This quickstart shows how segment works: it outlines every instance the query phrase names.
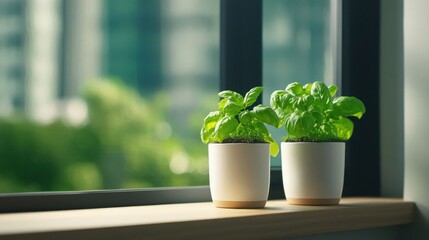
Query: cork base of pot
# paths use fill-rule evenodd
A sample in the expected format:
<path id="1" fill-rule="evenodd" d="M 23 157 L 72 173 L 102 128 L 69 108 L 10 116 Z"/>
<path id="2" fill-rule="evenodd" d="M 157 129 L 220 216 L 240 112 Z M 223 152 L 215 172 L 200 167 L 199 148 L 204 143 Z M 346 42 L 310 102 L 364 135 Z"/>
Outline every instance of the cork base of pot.
<path id="1" fill-rule="evenodd" d="M 266 201 L 213 201 L 214 205 L 219 208 L 231 208 L 240 209 L 259 208 L 264 208 L 266 204 Z"/>
<path id="2" fill-rule="evenodd" d="M 308 198 L 288 198 L 287 201 L 288 204 L 297 205 L 317 206 L 327 206 L 338 205 L 340 201 L 340 198 L 319 199 Z"/>

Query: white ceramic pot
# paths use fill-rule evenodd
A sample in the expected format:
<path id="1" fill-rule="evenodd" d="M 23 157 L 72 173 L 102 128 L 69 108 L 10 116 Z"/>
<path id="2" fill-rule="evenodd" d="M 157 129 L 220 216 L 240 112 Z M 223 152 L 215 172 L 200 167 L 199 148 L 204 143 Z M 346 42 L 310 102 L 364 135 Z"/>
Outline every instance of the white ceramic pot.
<path id="1" fill-rule="evenodd" d="M 288 204 L 309 205 L 337 205 L 341 197 L 343 188 L 345 165 L 345 142 L 282 142 L 281 147 L 283 185 Z"/>
<path id="2" fill-rule="evenodd" d="M 264 208 L 268 197 L 270 177 L 270 160 L 269 143 L 263 143 L 250 144 L 242 143 L 227 143 L 217 144 L 211 143 L 209 146 L 209 166 L 210 188 L 212 199 L 216 207 L 227 208 Z"/>

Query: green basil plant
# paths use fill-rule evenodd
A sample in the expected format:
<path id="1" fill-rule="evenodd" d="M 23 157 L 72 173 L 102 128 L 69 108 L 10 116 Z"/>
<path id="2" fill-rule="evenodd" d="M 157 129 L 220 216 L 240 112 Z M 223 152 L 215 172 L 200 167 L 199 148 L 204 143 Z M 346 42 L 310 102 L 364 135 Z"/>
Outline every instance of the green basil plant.
<path id="1" fill-rule="evenodd" d="M 303 142 L 338 142 L 347 141 L 352 136 L 354 124 L 348 117 L 355 117 L 360 119 L 366 111 L 363 102 L 355 97 L 349 96 L 344 96 L 334 97 L 338 88 L 334 85 L 327 87 L 324 82 L 317 82 L 307 84 L 303 86 L 297 82 L 292 83 L 287 86 L 285 90 L 278 90 L 273 92 L 270 99 L 271 108 L 275 110 L 279 117 L 279 127 L 284 125 L 287 135 L 282 141 Z"/>
<path id="2" fill-rule="evenodd" d="M 218 105 L 218 110 L 209 113 L 204 120 L 203 126 L 201 130 L 201 138 L 204 143 L 270 143 L 270 154 L 275 157 L 280 149 L 265 126 L 267 124 L 277 127 L 279 126 L 279 119 L 275 111 L 270 107 L 262 105 L 258 105 L 252 108 L 251 107 L 256 101 L 259 96 L 263 91 L 263 87 L 255 87 L 248 91 L 244 97 L 238 93 L 230 90 L 223 91 L 218 94 L 221 99 Z"/>

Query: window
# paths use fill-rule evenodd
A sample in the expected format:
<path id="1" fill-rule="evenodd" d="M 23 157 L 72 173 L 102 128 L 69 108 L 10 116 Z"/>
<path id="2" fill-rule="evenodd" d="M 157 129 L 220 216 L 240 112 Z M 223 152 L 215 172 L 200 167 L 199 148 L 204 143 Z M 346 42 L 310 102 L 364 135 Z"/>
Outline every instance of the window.
<path id="1" fill-rule="evenodd" d="M 0 9 L 0 108 L 1 119 L 0 143 L 0 192 L 13 192 L 5 189 L 16 189 L 15 180 L 4 180 L 17 177 L 3 166 L 14 163 L 4 160 L 5 152 L 9 150 L 10 139 L 3 134 L 12 131 L 10 126 L 16 123 L 25 126 L 18 133 L 25 133 L 25 137 L 18 139 L 16 146 L 24 150 L 28 146 L 47 146 L 50 151 L 17 151 L 11 152 L 21 160 L 27 156 L 40 154 L 42 162 L 46 168 L 69 169 L 47 163 L 46 159 L 56 154 L 71 161 L 89 156 L 105 156 L 106 163 L 95 167 L 86 162 L 71 170 L 80 182 L 81 189 L 93 189 L 89 183 L 110 181 L 108 188 L 193 185 L 208 184 L 204 165 L 206 147 L 199 142 L 199 132 L 183 131 L 188 123 L 199 129 L 201 119 L 217 101 L 216 94 L 220 78 L 220 88 L 243 92 L 254 86 L 264 84 L 267 92 L 285 85 L 282 81 L 313 81 L 320 77 L 336 79 L 340 76 L 343 93 L 357 96 L 376 108 L 367 112 L 368 120 L 348 145 L 349 166 L 346 170 L 346 195 L 377 195 L 379 184 L 377 139 L 378 73 L 378 13 L 379 2 L 326 1 L 270 0 L 202 1 L 196 0 L 128 1 L 123 4 L 105 0 L 87 1 L 34 0 L 30 1 L 2 1 Z M 208 187 L 159 189 L 155 188 L 87 192 L 2 194 L 0 198 L 0 211 L 16 211 L 99 207 L 209 200 Z M 283 76 L 281 67 L 291 57 L 280 54 L 288 47 L 279 43 L 284 36 L 283 24 L 299 23 L 309 17 L 311 29 L 305 26 L 295 28 L 303 32 L 298 35 L 308 55 L 301 58 L 300 67 L 308 64 L 311 71 L 301 78 L 297 75 Z M 121 96 L 122 102 L 117 108 L 126 109 L 125 114 L 112 114 L 113 105 L 99 107 L 127 123 L 118 127 L 116 120 L 108 124 L 107 113 L 100 111 L 97 125 L 117 127 L 116 133 L 128 132 L 127 139 L 105 132 L 106 128 L 92 129 L 75 133 L 69 130 L 61 132 L 65 127 L 83 129 L 91 122 L 91 104 L 97 105 L 105 94 L 109 96 Z M 180 147 L 189 150 L 146 167 L 152 171 L 138 172 L 139 157 L 136 165 L 117 164 L 117 159 L 124 159 L 134 155 L 145 157 L 155 152 L 158 160 Z M 334 12 L 342 15 L 342 51 L 336 53 L 331 23 Z M 157 145 L 146 139 L 136 139 L 139 131 L 149 127 L 167 151 L 150 150 Z M 271 197 L 283 197 L 279 168 L 271 176 Z M 50 174 L 35 174 L 27 164 L 18 163 L 19 175 L 25 172 L 35 179 L 49 182 Z M 52 36 L 55 42 L 35 38 L 30 46 L 27 39 L 35 29 L 43 30 L 45 36 Z M 144 117 L 137 109 L 151 109 L 148 124 L 141 124 L 131 116 Z M 51 98 L 58 99 L 58 103 L 44 108 L 42 114 L 30 107 L 42 105 Z M 41 122 L 10 119 L 16 108 L 21 117 L 27 115 Z M 293 17 L 286 17 L 290 23 L 275 20 L 286 18 L 281 8 L 287 12 L 289 8 L 300 9 Z M 85 88 L 85 80 L 106 75 L 109 80 L 99 81 Z M 125 182 L 121 169 L 130 170 L 137 181 Z M 88 172 L 109 171 L 113 174 L 104 180 Z M 141 181 L 142 175 L 161 179 L 157 184 Z M 103 144 L 113 149 L 102 154 L 93 150 Z M 309 39 L 317 39 L 324 43 L 308 49 Z M 185 118 L 192 115 L 190 105 L 202 114 L 197 118 Z M 85 89 L 87 101 L 77 98 L 80 89 Z M 52 134 L 55 140 L 40 141 L 36 134 L 46 137 Z M 359 159 L 360 154 L 369 150 L 369 158 Z M 65 147 L 71 147 L 66 152 L 73 155 L 59 154 Z M 32 184 L 20 191 L 34 191 Z M 215 96 L 202 101 L 194 101 L 204 96 Z M 262 52 L 262 28 L 264 28 L 264 49 Z M 71 145 L 62 144 L 70 138 L 74 139 Z M 139 144 L 129 144 L 128 139 L 136 140 Z M 58 115 L 64 120 L 51 122 Z M 165 90 L 164 94 L 158 94 L 157 88 Z M 372 145 L 364 141 L 370 136 Z M 168 103 L 180 105 L 169 108 Z M 50 91 L 40 90 L 46 85 Z M 192 141 L 201 145 L 194 148 Z M 265 36 L 271 32 L 277 37 Z M 51 25 L 40 24 L 49 20 Z M 142 9 L 149 12 L 137 14 Z M 199 166 L 189 161 L 201 162 Z M 369 46 L 371 51 L 362 51 Z M 172 178 L 178 181 L 171 185 Z M 359 178 L 363 173 L 367 179 Z M 263 20 L 262 9 L 266 12 Z M 66 187 L 74 186 L 67 182 Z"/>
<path id="2" fill-rule="evenodd" d="M 208 181 L 207 147 L 200 141 L 199 133 L 202 119 L 217 102 L 217 94 L 219 87 L 219 1 L 176 0 L 128 0 L 123 2 L 114 0 L 79 1 L 57 0 L 33 0 L 29 1 L 0 1 L 0 193 L 52 191 L 69 191 L 207 185 Z"/>

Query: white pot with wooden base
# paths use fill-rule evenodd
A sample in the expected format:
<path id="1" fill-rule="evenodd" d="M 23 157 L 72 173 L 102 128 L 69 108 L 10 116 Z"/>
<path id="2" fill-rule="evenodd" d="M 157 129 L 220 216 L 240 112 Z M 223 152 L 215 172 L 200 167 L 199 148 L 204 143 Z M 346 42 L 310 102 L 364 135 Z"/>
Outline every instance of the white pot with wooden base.
<path id="1" fill-rule="evenodd" d="M 223 143 L 219 144 L 211 143 L 209 146 L 209 166 L 210 188 L 212 199 L 216 207 L 225 208 L 264 208 L 268 197 L 270 177 L 270 145 L 267 143 Z"/>
<path id="2" fill-rule="evenodd" d="M 338 205 L 342 194 L 345 168 L 345 142 L 282 142 L 281 147 L 283 185 L 288 204 L 303 205 Z"/>

